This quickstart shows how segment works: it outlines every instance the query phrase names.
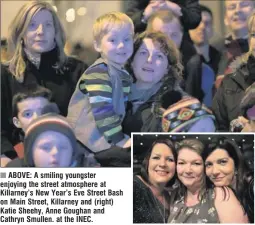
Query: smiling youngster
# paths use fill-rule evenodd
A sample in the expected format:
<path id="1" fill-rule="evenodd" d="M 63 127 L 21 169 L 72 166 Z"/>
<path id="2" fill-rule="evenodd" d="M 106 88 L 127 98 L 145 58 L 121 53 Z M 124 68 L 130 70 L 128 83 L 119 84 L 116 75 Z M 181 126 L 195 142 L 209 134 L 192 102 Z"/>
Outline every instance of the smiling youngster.
<path id="1" fill-rule="evenodd" d="M 128 72 L 123 67 L 133 52 L 133 44 L 134 26 L 132 21 L 126 14 L 119 12 L 112 12 L 100 16 L 93 25 L 94 44 L 95 50 L 100 53 L 101 57 L 85 71 L 78 82 L 76 89 L 71 99 L 68 110 L 68 119 L 73 125 L 77 139 L 92 151 L 97 153 L 115 146 L 124 147 L 130 147 L 130 137 L 123 135 L 121 123 L 125 115 L 125 105 L 132 81 L 132 79 Z"/>

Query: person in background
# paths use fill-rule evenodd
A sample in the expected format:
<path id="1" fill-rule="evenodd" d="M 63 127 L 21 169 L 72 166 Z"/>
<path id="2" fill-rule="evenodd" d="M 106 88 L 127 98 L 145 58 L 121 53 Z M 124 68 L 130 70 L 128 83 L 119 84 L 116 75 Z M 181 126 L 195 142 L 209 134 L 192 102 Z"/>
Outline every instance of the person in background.
<path id="1" fill-rule="evenodd" d="M 112 12 L 99 16 L 93 26 L 94 46 L 96 51 L 102 56 L 92 64 L 84 73 L 79 80 L 74 93 L 69 104 L 67 118 L 73 126 L 77 139 L 85 146 L 95 153 L 97 157 L 111 155 L 117 158 L 117 161 L 122 162 L 121 156 L 124 152 L 122 148 L 130 148 L 130 137 L 126 135 L 122 132 L 122 122 L 124 118 L 126 109 L 126 104 L 132 81 L 130 74 L 125 70 L 124 66 L 133 52 L 133 44 L 134 26 L 132 21 L 126 14 L 119 12 Z M 130 152 L 126 154 L 130 161 Z"/>
<path id="2" fill-rule="evenodd" d="M 219 88 L 223 79 L 225 75 L 232 73 L 233 71 L 231 64 L 236 58 L 249 51 L 249 36 L 248 31 L 247 20 L 252 13 L 255 7 L 255 4 L 253 0 L 225 0 L 225 17 L 224 22 L 226 26 L 230 31 L 230 34 L 227 35 L 225 39 L 225 48 L 222 54 L 221 61 L 220 59 L 219 65 L 216 82 L 215 84 L 216 88 Z"/>
<path id="3" fill-rule="evenodd" d="M 171 140 L 167 139 L 160 139 L 155 141 L 152 145 L 143 161 L 140 174 L 134 176 L 133 185 L 133 223 L 166 223 L 167 219 L 169 215 L 169 207 L 170 199 L 169 192 L 171 188 L 175 181 L 176 155 L 175 147 Z"/>
<path id="4" fill-rule="evenodd" d="M 147 26 L 147 31 L 160 31 L 164 33 L 172 40 L 173 40 L 177 47 L 180 51 L 182 56 L 182 62 L 184 69 L 183 76 L 184 80 L 181 84 L 181 86 L 187 93 L 203 102 L 205 96 L 205 92 L 211 89 L 209 88 L 202 88 L 201 84 L 203 80 L 202 71 L 202 61 L 200 56 L 196 52 L 194 46 L 183 38 L 184 29 L 179 18 L 172 13 L 167 11 L 158 11 L 152 15 L 148 21 Z M 206 80 L 210 80 L 208 78 L 208 75 Z"/>
<path id="5" fill-rule="evenodd" d="M 244 125 L 242 131 L 243 132 L 255 132 L 255 82 L 249 87 L 248 87 L 243 98 L 241 102 L 241 109 L 243 112 L 244 117 L 248 120 Z"/>
<path id="6" fill-rule="evenodd" d="M 219 137 L 213 139 L 204 152 L 203 157 L 205 164 L 206 174 L 209 179 L 207 184 L 211 187 L 218 187 L 227 186 L 232 188 L 243 207 L 249 218 L 249 222 L 253 224 L 254 218 L 254 199 L 250 196 L 254 196 L 253 195 L 254 186 L 252 180 L 254 178 L 249 176 L 249 172 L 245 166 L 243 154 L 235 142 L 230 140 L 226 138 L 217 138 Z M 249 195 L 251 190 L 252 190 L 252 195 Z"/>
<path id="7" fill-rule="evenodd" d="M 222 188 L 218 187 L 214 188 L 207 187 L 206 180 L 204 161 L 202 157 L 204 151 L 204 147 L 203 143 L 196 139 L 185 139 L 178 144 L 177 151 L 177 176 L 180 183 L 176 188 L 176 191 L 171 193 L 170 214 L 168 219 L 168 223 L 248 223 L 248 219 L 235 195 L 231 189 L 226 187 Z"/>
<path id="8" fill-rule="evenodd" d="M 16 129 L 12 122 L 12 100 L 14 95 L 19 92 L 22 92 L 32 85 L 42 86 L 49 89 L 52 93 L 53 99 L 57 104 L 62 115 L 66 116 L 69 101 L 79 78 L 86 68 L 84 63 L 76 59 L 67 56 L 64 52 L 65 40 L 66 40 L 64 31 L 56 12 L 50 3 L 41 1 L 29 1 L 21 7 L 11 24 L 9 28 L 9 34 L 7 39 L 8 45 L 8 53 L 10 57 L 8 61 L 1 65 L 1 102 L 5 105 L 1 109 L 1 147 L 2 157 L 15 158 L 17 155 L 13 146 L 19 142 L 19 137 L 11 134 Z"/>
<path id="9" fill-rule="evenodd" d="M 231 123 L 232 121 L 237 119 L 239 116 L 243 116 L 241 110 L 240 104 L 247 88 L 255 82 L 255 10 L 251 15 L 248 20 L 249 47 L 249 52 L 236 59 L 232 64 L 233 73 L 230 74 L 224 78 L 221 85 L 218 89 L 214 97 L 212 106 L 212 110 L 216 118 L 217 126 L 217 130 L 222 131 L 229 131 L 232 126 Z"/>
<path id="10" fill-rule="evenodd" d="M 1 56 L 0 60 L 1 58 L 1 63 L 7 61 L 8 60 L 7 45 L 7 41 L 4 37 L 2 40 L 1 38 Z"/>
<path id="11" fill-rule="evenodd" d="M 198 54 L 202 56 L 203 62 L 208 65 L 212 68 L 215 74 L 217 74 L 218 70 L 218 66 L 221 55 L 221 53 L 208 43 L 212 37 L 214 32 L 213 29 L 213 15 L 211 9 L 205 6 L 201 5 L 200 4 L 201 11 L 201 15 L 202 17 L 199 26 L 194 29 L 189 30 L 190 37 L 193 42 L 195 47 Z"/>
<path id="12" fill-rule="evenodd" d="M 133 21 L 135 26 L 135 33 L 139 33 L 143 32 L 146 28 L 147 22 L 151 15 L 160 10 L 166 10 L 171 12 L 180 18 L 183 27 L 185 32 L 186 32 L 190 29 L 196 28 L 200 22 L 201 18 L 201 14 L 199 5 L 198 0 L 176 0 L 172 1 L 166 0 L 130 0 L 128 6 L 127 15 L 129 15 Z"/>

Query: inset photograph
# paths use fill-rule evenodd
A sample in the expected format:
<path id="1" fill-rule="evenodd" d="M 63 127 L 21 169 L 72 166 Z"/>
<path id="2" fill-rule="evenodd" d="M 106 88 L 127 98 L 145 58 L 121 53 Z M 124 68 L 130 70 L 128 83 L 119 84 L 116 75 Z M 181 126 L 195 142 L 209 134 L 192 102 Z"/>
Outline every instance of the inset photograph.
<path id="1" fill-rule="evenodd" d="M 254 223 L 254 134 L 241 135 L 227 134 L 210 134 L 202 135 L 164 134 L 133 134 L 133 171 L 134 175 L 133 182 L 133 223 Z"/>

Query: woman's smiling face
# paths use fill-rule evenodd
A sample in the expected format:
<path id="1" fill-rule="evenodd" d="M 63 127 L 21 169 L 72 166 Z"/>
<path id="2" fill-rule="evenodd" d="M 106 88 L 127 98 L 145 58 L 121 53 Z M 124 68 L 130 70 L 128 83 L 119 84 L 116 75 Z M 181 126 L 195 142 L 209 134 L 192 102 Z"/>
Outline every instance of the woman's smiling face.
<path id="1" fill-rule="evenodd" d="M 171 148 L 169 148 L 166 144 L 162 143 L 157 143 L 153 148 L 149 159 L 148 170 L 149 180 L 152 184 L 156 186 L 161 185 L 166 185 L 173 177 L 175 173 L 175 170 L 176 166 L 174 156 Z"/>
<path id="2" fill-rule="evenodd" d="M 153 39 L 145 38 L 137 51 L 131 64 L 134 74 L 138 82 L 151 83 L 152 85 L 158 83 L 168 72 L 168 59 L 166 55 L 162 52 L 158 43 L 155 43 L 151 40 Z"/>

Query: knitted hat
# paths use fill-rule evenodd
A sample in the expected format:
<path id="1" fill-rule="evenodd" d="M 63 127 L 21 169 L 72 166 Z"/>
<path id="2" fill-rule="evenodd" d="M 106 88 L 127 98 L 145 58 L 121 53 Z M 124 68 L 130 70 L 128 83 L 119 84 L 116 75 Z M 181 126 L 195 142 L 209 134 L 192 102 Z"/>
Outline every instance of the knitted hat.
<path id="1" fill-rule="evenodd" d="M 25 133 L 24 146 L 25 151 L 24 156 L 24 160 L 26 165 L 33 167 L 34 165 L 34 161 L 32 155 L 32 149 L 34 144 L 36 140 L 39 135 L 46 131 L 54 131 L 60 133 L 64 135 L 69 139 L 73 149 L 73 157 L 71 162 L 73 162 L 76 157 L 77 151 L 77 141 L 74 133 L 71 126 L 70 126 L 65 117 L 62 116 L 57 114 L 51 113 L 40 116 L 40 117 L 31 122 Z"/>
<path id="2" fill-rule="evenodd" d="M 198 121 L 202 119 L 209 118 L 211 118 L 214 122 L 215 118 L 211 111 L 204 105 L 200 103 L 198 99 L 191 97 L 186 97 L 174 104 L 168 107 L 168 109 L 164 110 L 163 114 L 162 123 L 162 130 L 165 132 L 188 132 L 189 129 Z"/>

